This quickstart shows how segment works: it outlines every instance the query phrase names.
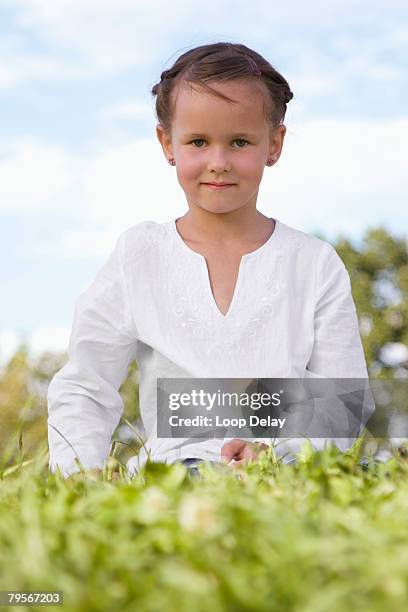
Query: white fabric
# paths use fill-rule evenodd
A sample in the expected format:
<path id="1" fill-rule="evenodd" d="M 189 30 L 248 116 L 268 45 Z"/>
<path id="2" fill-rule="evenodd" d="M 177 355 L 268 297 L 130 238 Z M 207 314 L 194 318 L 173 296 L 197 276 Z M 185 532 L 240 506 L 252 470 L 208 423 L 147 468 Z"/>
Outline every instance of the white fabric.
<path id="1" fill-rule="evenodd" d="M 242 257 L 235 291 L 229 311 L 225 316 L 219 311 L 212 294 L 205 258 L 188 247 L 179 234 L 174 220 L 163 223 L 146 221 L 129 228 L 120 235 L 115 248 L 89 287 L 77 298 L 68 351 L 69 360 L 51 381 L 48 391 L 48 434 L 51 472 L 56 472 L 57 464 L 66 476 L 78 471 L 72 446 L 85 467 L 103 467 L 109 452 L 112 436 L 123 412 L 123 401 L 118 391 L 127 374 L 130 363 L 136 358 L 139 371 L 140 412 L 147 438 L 144 450 L 128 461 L 127 467 L 132 473 L 146 461 L 147 451 L 153 461 L 172 461 L 192 456 L 219 462 L 221 448 L 226 440 L 158 439 L 156 435 L 156 379 L 169 377 L 224 378 L 292 378 L 301 377 L 368 378 L 348 272 L 334 249 L 329 243 L 295 229 L 277 220 L 273 234 L 260 248 Z M 297 447 L 295 442 L 276 448 L 278 454 Z"/>

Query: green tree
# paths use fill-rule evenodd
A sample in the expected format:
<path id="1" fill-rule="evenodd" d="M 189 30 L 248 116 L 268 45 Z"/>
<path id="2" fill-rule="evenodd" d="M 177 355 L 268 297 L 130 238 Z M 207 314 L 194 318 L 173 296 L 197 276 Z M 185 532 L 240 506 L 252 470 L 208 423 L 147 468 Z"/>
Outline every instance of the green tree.
<path id="1" fill-rule="evenodd" d="M 359 319 L 361 335 L 370 376 L 376 378 L 408 377 L 408 360 L 406 356 L 408 343 L 408 255 L 407 240 L 391 236 L 384 228 L 373 228 L 366 233 L 360 250 L 356 249 L 346 238 L 340 238 L 334 246 L 349 272 L 351 281 L 353 295 Z M 386 358 L 387 349 L 401 355 L 400 363 L 392 362 Z"/>

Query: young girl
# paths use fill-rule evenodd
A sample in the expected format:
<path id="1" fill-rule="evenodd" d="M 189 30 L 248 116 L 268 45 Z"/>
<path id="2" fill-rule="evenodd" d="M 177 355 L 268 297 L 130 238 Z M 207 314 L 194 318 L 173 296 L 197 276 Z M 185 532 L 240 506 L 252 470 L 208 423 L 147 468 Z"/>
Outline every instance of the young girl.
<path id="1" fill-rule="evenodd" d="M 267 448 L 272 440 L 157 438 L 157 379 L 170 377 L 225 378 L 302 378 L 308 375 L 335 378 L 368 378 L 348 273 L 332 245 L 260 213 L 256 207 L 259 187 L 265 167 L 273 167 L 281 155 L 286 129 L 283 123 L 287 103 L 294 97 L 287 82 L 264 57 L 244 45 L 224 42 L 197 47 L 181 55 L 151 91 L 156 99 L 157 135 L 167 162 L 174 166 L 189 209 L 182 217 L 163 223 L 144 221 L 124 231 L 119 237 L 116 247 L 88 289 L 80 295 L 76 303 L 67 364 L 55 375 L 48 389 L 50 468 L 54 473 L 58 466 L 66 476 L 79 470 L 74 457 L 78 457 L 85 468 L 103 468 L 114 432 L 123 411 L 123 401 L 118 391 L 134 358 L 139 368 L 140 412 L 147 438 L 144 449 L 126 464 L 131 474 L 149 458 L 154 461 L 234 461 L 236 466 L 255 458 L 260 449 Z"/>

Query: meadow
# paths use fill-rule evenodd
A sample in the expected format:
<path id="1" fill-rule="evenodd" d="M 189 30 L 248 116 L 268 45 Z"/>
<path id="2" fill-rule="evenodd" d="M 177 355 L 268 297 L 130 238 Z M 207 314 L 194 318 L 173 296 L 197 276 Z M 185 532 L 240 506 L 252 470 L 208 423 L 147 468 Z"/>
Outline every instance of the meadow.
<path id="1" fill-rule="evenodd" d="M 99 478 L 86 470 L 67 479 L 49 472 L 47 448 L 27 465 L 19 464 L 3 469 L 0 478 L 0 591 L 63 591 L 62 609 L 77 612 L 142 610 L 146 612 L 171 611 L 264 611 L 345 612 L 353 609 L 380 612 L 405 609 L 408 598 L 408 451 L 402 446 L 384 463 L 369 457 L 362 461 L 362 439 L 344 454 L 333 446 L 317 452 L 306 441 L 295 463 L 284 465 L 271 449 L 238 471 L 226 465 L 200 464 L 198 475 L 193 475 L 182 464 L 148 463 L 132 478 L 112 455 Z M 29 609 L 25 604 L 17 609 Z"/>

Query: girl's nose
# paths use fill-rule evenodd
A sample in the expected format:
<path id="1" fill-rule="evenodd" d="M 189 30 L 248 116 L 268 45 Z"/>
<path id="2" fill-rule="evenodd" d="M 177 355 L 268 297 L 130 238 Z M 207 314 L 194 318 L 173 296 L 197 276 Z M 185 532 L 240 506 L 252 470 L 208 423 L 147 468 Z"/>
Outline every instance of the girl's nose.
<path id="1" fill-rule="evenodd" d="M 221 152 L 216 152 L 214 151 L 210 154 L 208 162 L 208 170 L 213 172 L 220 173 L 231 170 L 231 165 L 226 154 Z"/>

